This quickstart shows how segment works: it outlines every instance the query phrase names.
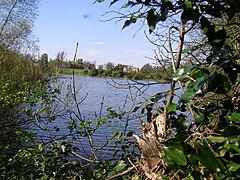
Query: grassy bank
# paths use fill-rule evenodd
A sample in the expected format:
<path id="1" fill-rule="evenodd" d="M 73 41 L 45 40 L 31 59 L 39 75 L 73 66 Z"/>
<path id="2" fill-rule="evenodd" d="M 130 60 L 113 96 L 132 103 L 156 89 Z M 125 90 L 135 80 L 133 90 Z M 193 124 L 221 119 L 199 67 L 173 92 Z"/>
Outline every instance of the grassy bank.
<path id="1" fill-rule="evenodd" d="M 123 76 L 111 76 L 111 72 L 110 75 L 106 75 L 102 74 L 93 75 L 89 74 L 90 70 L 76 69 L 74 69 L 74 72 L 75 76 L 82 76 L 97 77 L 112 78 L 121 79 L 125 79 L 142 80 L 150 80 L 155 81 L 157 80 L 156 79 L 148 78 L 141 77 L 141 78 L 134 76 L 131 77 L 131 75 L 126 75 L 126 74 Z M 62 74 L 65 75 L 72 75 L 73 73 L 73 69 L 67 68 L 65 68 Z M 169 83 L 169 80 L 162 79 L 158 79 L 157 82 L 164 84 L 165 83 Z"/>
<path id="2" fill-rule="evenodd" d="M 74 74 L 77 76 L 88 76 L 88 74 L 84 73 L 84 70 L 80 69 L 74 69 Z M 73 69 L 67 68 L 65 68 L 63 72 L 64 75 L 72 75 L 73 73 Z"/>

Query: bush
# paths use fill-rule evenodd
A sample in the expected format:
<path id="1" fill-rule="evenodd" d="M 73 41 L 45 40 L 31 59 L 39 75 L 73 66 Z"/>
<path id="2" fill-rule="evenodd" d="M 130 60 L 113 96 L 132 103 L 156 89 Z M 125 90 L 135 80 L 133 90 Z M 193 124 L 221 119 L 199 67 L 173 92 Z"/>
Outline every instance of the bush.
<path id="1" fill-rule="evenodd" d="M 15 84 L 16 88 L 20 88 L 23 83 L 26 82 L 35 82 L 41 78 L 43 74 L 41 70 L 37 64 L 30 57 L 7 50 L 2 47 L 0 47 L 0 66 L 1 72 L 0 81 L 0 85 L 4 84 L 6 81 L 10 81 L 12 80 L 16 82 Z"/>
<path id="2" fill-rule="evenodd" d="M 91 76 L 97 76 L 98 74 L 98 73 L 97 69 L 91 69 L 88 74 Z"/>
<path id="3" fill-rule="evenodd" d="M 111 76 L 112 72 L 112 71 L 105 70 L 104 72 L 104 76 L 109 77 Z"/>
<path id="4" fill-rule="evenodd" d="M 87 75 L 88 74 L 88 70 L 86 69 L 84 69 L 83 72 L 83 74 Z"/>
<path id="5" fill-rule="evenodd" d="M 117 70 L 112 72 L 112 77 L 120 78 L 124 76 L 124 74 L 122 70 Z"/>

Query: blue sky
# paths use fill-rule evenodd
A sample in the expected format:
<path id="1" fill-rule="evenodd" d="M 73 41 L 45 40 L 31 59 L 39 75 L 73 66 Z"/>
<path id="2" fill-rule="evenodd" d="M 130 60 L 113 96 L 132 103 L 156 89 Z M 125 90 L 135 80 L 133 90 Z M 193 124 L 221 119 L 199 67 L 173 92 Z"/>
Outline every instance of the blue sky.
<path id="1" fill-rule="evenodd" d="M 100 3 L 93 4 L 93 0 L 40 0 L 39 15 L 35 24 L 34 33 L 39 39 L 40 53 L 48 53 L 50 58 L 54 58 L 58 52 L 65 51 L 68 59 L 73 59 L 73 54 L 75 50 L 76 43 L 79 42 L 78 58 L 82 58 L 89 61 L 96 61 L 97 64 L 104 64 L 110 61 L 114 63 L 115 65 L 119 63 L 126 64 L 131 64 L 137 67 L 139 67 L 151 61 L 145 58 L 147 56 L 149 57 L 153 55 L 152 46 L 147 40 L 144 35 L 144 30 L 139 31 L 134 37 L 135 32 L 139 29 L 140 24 L 135 24 L 121 31 L 124 21 L 117 23 L 115 21 L 105 22 L 100 22 L 100 20 L 109 19 L 107 18 L 112 17 L 115 15 L 102 16 L 105 12 L 118 9 L 117 4 L 110 9 L 108 2 L 99 4 Z"/>

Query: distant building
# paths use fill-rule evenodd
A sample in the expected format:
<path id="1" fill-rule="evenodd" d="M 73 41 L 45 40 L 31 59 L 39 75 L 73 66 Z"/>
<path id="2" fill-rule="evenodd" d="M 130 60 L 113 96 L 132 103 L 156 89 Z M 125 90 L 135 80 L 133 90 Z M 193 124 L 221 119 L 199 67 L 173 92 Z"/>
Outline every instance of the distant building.
<path id="1" fill-rule="evenodd" d="M 123 70 L 123 72 L 130 73 L 130 72 L 134 72 L 139 73 L 139 68 L 137 68 L 132 65 L 124 65 Z"/>

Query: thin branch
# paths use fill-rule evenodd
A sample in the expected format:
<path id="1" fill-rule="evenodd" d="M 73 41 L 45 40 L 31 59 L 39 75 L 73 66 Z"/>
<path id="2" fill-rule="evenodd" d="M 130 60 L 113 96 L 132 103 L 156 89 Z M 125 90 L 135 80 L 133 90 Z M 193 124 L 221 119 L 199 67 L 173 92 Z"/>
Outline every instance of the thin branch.
<path id="1" fill-rule="evenodd" d="M 8 14 L 5 20 L 4 19 L 4 23 L 1 28 L 0 33 L 0 41 L 5 27 L 7 24 L 9 20 L 13 10 L 16 6 L 18 2 L 18 0 L 16 0 L 8 13 Z"/>
<path id="2" fill-rule="evenodd" d="M 168 30 L 168 41 L 169 47 L 171 58 L 171 60 L 173 68 L 174 73 L 176 70 L 174 59 L 173 51 L 171 41 L 171 35 L 170 37 L 171 33 L 171 29 L 176 29 L 178 31 L 180 30 L 178 28 L 174 26 L 170 26 Z"/>
<path id="3" fill-rule="evenodd" d="M 134 170 L 136 166 L 133 166 L 124 171 L 120 173 L 114 175 L 109 178 L 108 180 L 114 179 L 118 177 L 121 177 L 129 173 Z"/>

